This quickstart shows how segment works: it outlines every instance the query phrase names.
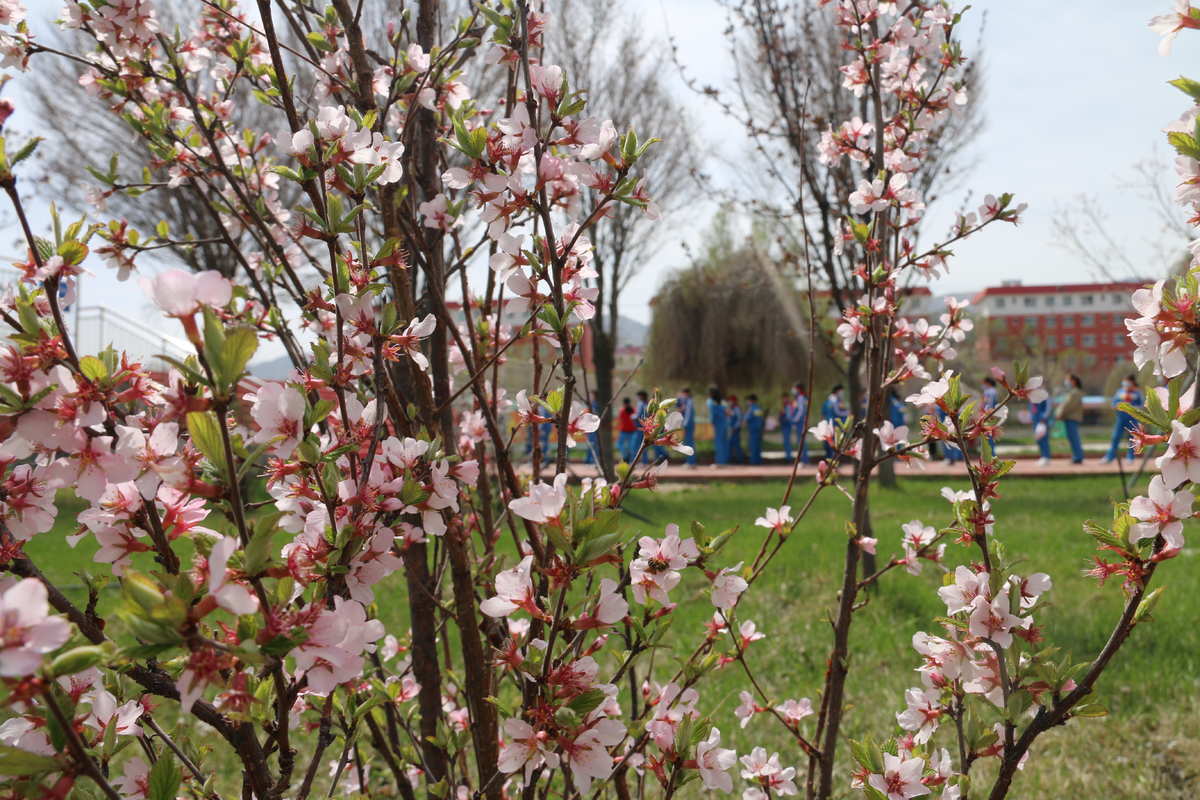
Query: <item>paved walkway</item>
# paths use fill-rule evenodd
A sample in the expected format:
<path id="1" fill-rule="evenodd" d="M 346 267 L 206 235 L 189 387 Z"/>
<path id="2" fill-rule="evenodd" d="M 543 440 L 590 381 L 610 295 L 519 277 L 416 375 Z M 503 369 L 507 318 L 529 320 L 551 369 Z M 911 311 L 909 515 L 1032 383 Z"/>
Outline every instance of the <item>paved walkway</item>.
<path id="1" fill-rule="evenodd" d="M 779 463 L 758 465 L 698 465 L 693 468 L 673 462 L 658 474 L 659 481 L 677 483 L 700 483 L 720 481 L 786 480 L 793 467 Z M 1118 475 L 1122 470 L 1127 477 L 1141 465 L 1141 457 L 1134 462 L 1104 464 L 1099 458 L 1090 458 L 1078 465 L 1072 464 L 1068 458 L 1053 458 L 1048 465 L 1040 465 L 1036 459 L 1019 459 L 1011 474 L 1022 477 L 1050 477 L 1080 475 Z M 943 462 L 920 462 L 914 460 L 911 465 L 897 464 L 897 477 L 940 477 L 961 476 L 966 473 L 963 463 L 951 464 Z M 594 466 L 580 463 L 571 463 L 568 470 L 576 477 L 589 477 L 597 474 Z M 815 465 L 800 466 L 799 476 L 813 476 L 816 472 Z M 851 466 L 843 466 L 843 473 L 853 472 Z M 1153 471 L 1153 460 L 1147 464 L 1147 471 Z M 553 469 L 547 468 L 544 474 L 551 475 Z M 646 467 L 640 465 L 639 472 Z"/>

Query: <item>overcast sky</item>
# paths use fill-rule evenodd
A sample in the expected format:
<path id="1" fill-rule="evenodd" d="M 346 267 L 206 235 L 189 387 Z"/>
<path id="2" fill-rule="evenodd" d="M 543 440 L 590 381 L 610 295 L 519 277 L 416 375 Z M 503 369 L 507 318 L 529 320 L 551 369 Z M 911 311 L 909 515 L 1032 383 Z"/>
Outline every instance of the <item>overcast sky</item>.
<path id="1" fill-rule="evenodd" d="M 1108 212 L 1111 232 L 1144 267 L 1145 276 L 1164 271 L 1149 241 L 1161 231 L 1160 219 L 1136 194 L 1121 186 L 1134 164 L 1157 153 L 1164 166 L 1162 182 L 1172 185 L 1161 129 L 1186 109 L 1187 99 L 1165 82 L 1183 73 L 1200 77 L 1200 36 L 1183 33 L 1170 58 L 1157 55 L 1157 37 L 1145 25 L 1150 16 L 1169 10 L 1170 0 L 984 0 L 972 4 L 967 31 L 976 31 L 985 14 L 986 89 L 983 101 L 987 127 L 973 148 L 977 162 L 968 184 L 976 197 L 1010 190 L 1030 207 L 1021 227 L 993 227 L 958 247 L 949 274 L 932 287 L 936 293 L 971 293 L 1004 277 L 1038 283 L 1090 280 L 1092 274 L 1079 258 L 1055 245 L 1051 221 L 1057 209 L 1069 205 L 1081 192 L 1098 196 Z M 676 40 L 682 60 L 701 83 L 729 86 L 730 68 L 724 40 L 725 16 L 716 0 L 627 0 L 627 7 L 642 16 L 647 31 Z M 671 222 L 659 248 L 625 295 L 625 314 L 645 322 L 650 318 L 647 302 L 665 273 L 684 262 L 682 242 L 696 240 L 712 210 L 702 203 Z M 739 130 L 671 77 L 718 160 L 705 167 L 721 181 L 737 170 L 752 168 Z M 83 305 L 107 305 L 148 321 L 148 307 L 135 283 L 119 284 L 110 272 L 85 279 Z M 928 233 L 945 231 L 959 198 L 948 197 L 929 211 Z M 33 14 L 57 11 L 58 1 L 25 0 Z M 34 127 L 30 120 L 17 117 L 23 129 Z M 974 46 L 973 32 L 965 42 Z"/>

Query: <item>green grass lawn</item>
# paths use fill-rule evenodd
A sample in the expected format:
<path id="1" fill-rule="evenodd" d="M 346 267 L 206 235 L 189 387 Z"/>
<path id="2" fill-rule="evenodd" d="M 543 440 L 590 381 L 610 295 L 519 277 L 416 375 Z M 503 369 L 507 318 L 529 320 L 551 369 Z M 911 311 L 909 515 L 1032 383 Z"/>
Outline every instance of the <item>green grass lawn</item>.
<path id="1" fill-rule="evenodd" d="M 1075 721 L 1043 738 L 1020 778 L 1012 798 L 1107 797 L 1194 798 L 1200 794 L 1200 577 L 1196 561 L 1200 531 L 1188 531 L 1193 546 L 1157 572 L 1157 583 L 1168 587 L 1152 621 L 1138 629 L 1102 680 L 1098 699 L 1112 710 L 1107 718 Z M 1095 548 L 1079 526 L 1085 518 L 1109 519 L 1112 501 L 1121 497 L 1116 476 L 1008 480 L 994 506 L 999 521 L 994 535 L 1023 560 L 1020 572 L 1045 571 L 1053 577 L 1054 589 L 1038 617 L 1048 640 L 1086 662 L 1102 647 L 1123 600 L 1119 584 L 1101 587 L 1081 574 Z M 834 604 L 850 502 L 836 491 L 826 491 L 798 527 L 764 577 L 743 600 L 738 617 L 755 621 L 768 637 L 751 648 L 751 662 L 766 690 L 778 699 L 809 697 L 817 702 L 830 638 L 826 615 Z M 917 658 L 909 643 L 915 631 L 937 629 L 933 619 L 945 611 L 935 592 L 941 578 L 929 564 L 918 578 L 898 570 L 886 576 L 857 617 L 852 636 L 853 657 L 844 730 L 850 738 L 872 733 L 882 738 L 895 732 L 894 713 L 903 708 L 903 689 L 917 685 Z M 764 531 L 752 525 L 766 507 L 779 505 L 782 482 L 664 488 L 652 496 L 637 492 L 629 499 L 627 524 L 658 537 L 667 522 L 677 522 L 684 532 L 697 519 L 711 532 L 741 526 L 718 558 L 718 567 L 754 558 Z M 940 480 L 903 477 L 898 490 L 874 490 L 873 520 L 881 560 L 899 551 L 900 524 L 915 518 L 939 527 L 948 521 L 949 505 L 939 496 Z M 709 675 L 704 702 L 730 745 L 742 750 L 761 742 L 780 750 L 786 763 L 801 764 L 801 753 L 767 716 L 756 717 L 746 731 L 739 730 L 732 712 L 746 681 L 734 664 Z M 65 494 L 56 531 L 30 541 L 27 552 L 79 600 L 84 592 L 77 572 L 93 570 L 90 539 L 71 550 L 62 542 L 80 504 Z M 698 642 L 712 613 L 707 580 L 690 573 L 672 596 L 680 603 L 659 664 L 686 654 Z M 406 629 L 402 579 L 396 574 L 380 589 L 378 606 L 385 621 Z M 950 543 L 946 557 L 950 566 L 975 557 L 975 551 Z M 791 505 L 801 506 L 812 485 L 798 484 Z M 102 593 L 101 611 L 117 597 L 112 583 Z"/>
<path id="2" fill-rule="evenodd" d="M 1200 789 L 1200 626 L 1200 577 L 1192 548 L 1157 573 L 1158 585 L 1168 585 L 1153 621 L 1138 630 L 1101 681 L 1099 699 L 1112 710 L 1109 718 L 1076 721 L 1042 738 L 1012 797 L 1057 798 L 1074 792 L 1087 797 L 1195 797 Z M 1100 586 L 1081 574 L 1095 547 L 1079 526 L 1085 518 L 1110 519 L 1112 499 L 1121 499 L 1116 477 L 1007 480 L 994 507 L 998 521 L 994 535 L 1025 560 L 1020 572 L 1047 571 L 1055 581 L 1049 604 L 1037 617 L 1049 641 L 1087 662 L 1103 645 L 1124 601 L 1119 584 Z M 817 701 L 830 639 L 827 618 L 839 580 L 849 499 L 831 490 L 823 494 L 771 566 L 767 578 L 748 593 L 738 611 L 741 619 L 753 619 L 768 638 L 752 646 L 752 665 L 768 692 L 783 698 L 807 696 Z M 919 578 L 898 570 L 888 575 L 857 618 L 852 634 L 853 663 L 847 695 L 851 704 L 844 729 L 851 738 L 869 731 L 883 738 L 895 731 L 893 712 L 903 710 L 903 689 L 918 684 L 916 655 L 910 644 L 913 632 L 936 630 L 932 619 L 946 611 L 936 594 L 941 576 L 928 567 Z M 742 526 L 721 555 L 721 564 L 754 559 L 763 531 L 751 525 L 765 507 L 779 505 L 781 485 L 756 483 L 681 489 L 654 496 L 633 495 L 627 507 L 648 520 L 647 533 L 672 520 L 683 529 L 695 518 L 715 532 L 734 525 Z M 938 527 L 948 522 L 949 505 L 938 494 L 942 481 L 905 478 L 897 490 L 874 490 L 873 521 L 881 560 L 899 551 L 900 525 L 915 517 Z M 712 614 L 706 583 L 693 575 L 678 593 L 680 605 L 674 627 L 678 653 L 695 643 L 697 631 Z M 706 699 L 730 722 L 745 677 L 732 665 L 713 675 Z M 756 717 L 745 732 L 728 722 L 721 728 L 739 748 L 765 739 L 789 754 L 796 750 L 766 717 Z M 976 558 L 976 550 L 950 543 L 946 561 L 952 565 Z M 793 496 L 793 508 L 802 504 L 810 487 L 805 484 Z"/>

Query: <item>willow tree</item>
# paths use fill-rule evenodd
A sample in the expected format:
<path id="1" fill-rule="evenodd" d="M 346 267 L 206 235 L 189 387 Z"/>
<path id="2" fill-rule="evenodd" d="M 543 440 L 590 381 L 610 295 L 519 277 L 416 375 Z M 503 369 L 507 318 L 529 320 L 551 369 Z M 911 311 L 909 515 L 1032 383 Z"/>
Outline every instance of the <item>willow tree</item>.
<path id="1" fill-rule="evenodd" d="M 653 316 L 647 344 L 649 373 L 655 381 L 712 384 L 724 387 L 761 387 L 770 382 L 788 385 L 808 372 L 809 352 L 807 320 L 794 312 L 806 300 L 797 285 L 784 277 L 777 263 L 762 257 L 765 236 L 759 228 L 753 235 L 738 238 L 730 211 L 720 211 L 714 220 L 693 262 L 669 275 L 653 300 Z M 825 374 L 835 369 L 831 358 L 821 359 Z"/>

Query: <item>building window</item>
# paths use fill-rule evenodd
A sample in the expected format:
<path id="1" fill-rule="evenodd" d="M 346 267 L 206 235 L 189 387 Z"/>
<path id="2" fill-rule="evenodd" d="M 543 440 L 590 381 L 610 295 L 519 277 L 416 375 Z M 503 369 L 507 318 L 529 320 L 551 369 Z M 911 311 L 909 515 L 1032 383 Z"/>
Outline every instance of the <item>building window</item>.
<path id="1" fill-rule="evenodd" d="M 1036 303 L 1036 298 L 1032 296 L 1026 296 L 1024 299 L 1024 307 L 1034 307 Z"/>
<path id="2" fill-rule="evenodd" d="M 1121 304 L 1123 301 L 1123 296 L 1115 292 L 1112 296 L 1112 302 L 1116 304 Z"/>
<path id="3" fill-rule="evenodd" d="M 1126 343 L 1126 337 L 1119 333 L 1113 335 L 1113 345 L 1120 347 Z"/>
<path id="4" fill-rule="evenodd" d="M 1063 340 L 1064 346 L 1069 347 L 1073 347 L 1075 343 L 1075 337 L 1072 335 L 1064 335 Z"/>
<path id="5" fill-rule="evenodd" d="M 1093 305 L 1094 301 L 1094 295 L 1082 295 L 1081 298 L 1081 305 L 1088 306 Z"/>
<path id="6" fill-rule="evenodd" d="M 1081 325 L 1085 327 L 1089 327 L 1094 326 L 1095 322 L 1095 317 L 1091 314 L 1087 314 L 1082 317 Z"/>
<path id="7" fill-rule="evenodd" d="M 1063 298 L 1063 306 L 1072 306 L 1074 299 L 1072 295 L 1064 295 Z"/>
<path id="8" fill-rule="evenodd" d="M 1062 318 L 1062 327 L 1067 328 L 1073 328 L 1075 324 L 1075 318 L 1069 315 Z"/>
<path id="9" fill-rule="evenodd" d="M 1057 340 L 1054 335 L 1050 335 L 1045 337 L 1045 342 L 1047 347 L 1052 349 L 1057 346 Z"/>
<path id="10" fill-rule="evenodd" d="M 1037 317 L 1033 316 L 1025 317 L 1025 322 L 1027 326 L 1032 327 L 1037 327 Z"/>
<path id="11" fill-rule="evenodd" d="M 1045 305 L 1048 307 L 1054 307 L 1056 304 L 1056 300 L 1055 296 L 1051 295 L 1045 298 Z"/>
<path id="12" fill-rule="evenodd" d="M 1057 318 L 1052 316 L 1046 318 L 1044 323 L 1046 328 L 1051 329 L 1056 328 L 1057 324 Z"/>
<path id="13" fill-rule="evenodd" d="M 1005 308 L 1006 304 L 1006 300 L 1002 297 L 997 297 L 999 298 L 995 298 L 995 304 L 996 308 Z"/>
<path id="14" fill-rule="evenodd" d="M 1089 334 L 1081 336 L 1082 346 L 1086 348 L 1090 348 L 1095 346 L 1095 337 Z"/>

